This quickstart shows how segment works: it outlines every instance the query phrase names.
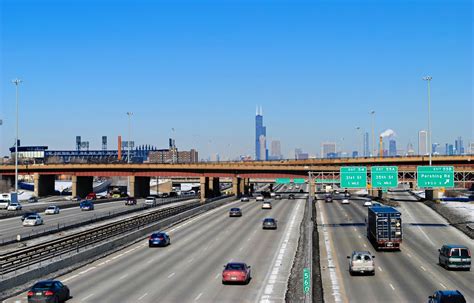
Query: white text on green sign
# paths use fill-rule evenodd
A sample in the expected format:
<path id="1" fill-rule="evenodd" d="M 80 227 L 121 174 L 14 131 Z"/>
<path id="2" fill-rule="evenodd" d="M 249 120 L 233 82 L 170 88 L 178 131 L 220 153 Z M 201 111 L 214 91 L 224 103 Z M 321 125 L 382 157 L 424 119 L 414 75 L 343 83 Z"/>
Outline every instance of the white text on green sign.
<path id="1" fill-rule="evenodd" d="M 277 184 L 286 184 L 290 183 L 290 178 L 277 178 L 276 181 Z"/>
<path id="2" fill-rule="evenodd" d="M 371 168 L 372 188 L 392 188 L 398 186 L 398 166 L 373 166 Z"/>
<path id="3" fill-rule="evenodd" d="M 429 187 L 430 188 L 450 187 L 454 187 L 454 166 L 417 166 L 417 183 L 418 187 L 425 188 Z"/>
<path id="4" fill-rule="evenodd" d="M 305 294 L 309 292 L 310 290 L 311 281 L 310 270 L 308 268 L 304 268 L 303 271 L 303 289 Z"/>
<path id="5" fill-rule="evenodd" d="M 341 178 L 340 186 L 343 188 L 367 188 L 367 167 L 361 167 L 355 166 L 353 167 L 340 167 L 340 180 Z"/>

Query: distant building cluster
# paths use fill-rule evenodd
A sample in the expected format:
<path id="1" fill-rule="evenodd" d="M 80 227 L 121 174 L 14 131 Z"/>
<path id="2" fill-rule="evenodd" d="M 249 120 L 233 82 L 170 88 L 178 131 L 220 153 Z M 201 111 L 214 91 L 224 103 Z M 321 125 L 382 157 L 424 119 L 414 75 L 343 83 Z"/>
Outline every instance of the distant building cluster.
<path id="1" fill-rule="evenodd" d="M 149 152 L 148 157 L 148 162 L 151 163 L 198 163 L 198 153 L 194 148 L 189 151 L 179 151 L 176 147 L 174 139 L 169 139 L 169 148 L 165 149 L 157 150 Z"/>

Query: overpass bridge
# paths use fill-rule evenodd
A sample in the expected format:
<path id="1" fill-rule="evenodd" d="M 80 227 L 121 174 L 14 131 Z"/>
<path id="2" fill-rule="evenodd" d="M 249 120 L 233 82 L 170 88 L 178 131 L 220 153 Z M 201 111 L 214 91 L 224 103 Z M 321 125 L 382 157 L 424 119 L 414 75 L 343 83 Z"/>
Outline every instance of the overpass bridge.
<path id="1" fill-rule="evenodd" d="M 33 175 L 35 182 L 35 194 L 39 196 L 50 194 L 54 189 L 55 175 L 71 175 L 73 196 L 83 196 L 92 191 L 92 181 L 93 177 L 125 176 L 130 178 L 130 192 L 132 196 L 140 197 L 148 195 L 150 190 L 150 177 L 181 178 L 198 178 L 201 185 L 201 195 L 203 199 L 218 194 L 219 188 L 219 178 L 227 178 L 232 180 L 234 194 L 248 193 L 250 189 L 250 179 L 258 179 L 273 180 L 277 178 L 307 178 L 310 171 L 320 179 L 339 179 L 339 171 L 342 166 L 364 166 L 368 168 L 368 177 L 370 181 L 370 167 L 377 166 L 393 165 L 398 166 L 399 180 L 410 183 L 415 183 L 417 166 L 428 166 L 429 160 L 427 156 L 414 156 L 412 157 L 386 157 L 323 159 L 295 160 L 267 161 L 219 162 L 206 162 L 183 164 L 161 164 L 155 163 L 129 164 L 125 163 L 103 164 L 53 164 L 19 165 L 18 170 L 20 175 Z M 468 187 L 474 183 L 474 163 L 473 155 L 463 156 L 433 156 L 433 166 L 453 166 L 455 171 L 455 182 L 457 187 Z M 11 179 L 14 175 L 15 169 L 14 165 L 0 165 L 0 174 L 3 179 Z"/>

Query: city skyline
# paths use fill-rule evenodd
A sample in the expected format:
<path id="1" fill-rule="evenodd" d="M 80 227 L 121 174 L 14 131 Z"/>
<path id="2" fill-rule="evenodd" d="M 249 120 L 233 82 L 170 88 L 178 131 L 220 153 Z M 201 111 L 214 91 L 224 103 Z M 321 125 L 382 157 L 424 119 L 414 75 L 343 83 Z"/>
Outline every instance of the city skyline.
<path id="1" fill-rule="evenodd" d="M 282 155 L 289 155 L 298 146 L 312 155 L 319 154 L 321 141 L 343 142 L 345 152 L 360 151 L 360 133 L 371 132 L 370 110 L 375 110 L 375 136 L 390 127 L 397 132 L 397 145 L 404 146 L 417 140 L 417 131 L 428 128 L 426 83 L 421 77 L 431 75 L 432 117 L 432 142 L 439 142 L 442 151 L 446 143 L 455 144 L 454 138 L 462 136 L 465 148 L 474 140 L 472 84 L 472 71 L 468 62 L 472 62 L 471 5 L 469 1 L 457 1 L 445 6 L 415 1 L 410 9 L 391 3 L 382 3 L 377 6 L 337 2 L 329 7 L 319 3 L 292 3 L 284 0 L 278 5 L 260 2 L 251 5 L 218 3 L 192 4 L 186 9 L 170 4 L 140 2 L 111 8 L 106 5 L 75 3 L 72 10 L 64 3 L 41 3 L 18 1 L 2 1 L 2 51 L 0 154 L 5 156 L 15 140 L 15 87 L 10 81 L 17 77 L 24 81 L 19 86 L 19 137 L 23 145 L 48 145 L 55 149 L 73 149 L 72 136 L 82 135 L 94 149 L 101 149 L 100 134 L 113 138 L 121 134 L 127 141 L 127 111 L 134 111 L 131 119 L 132 141 L 160 146 L 171 136 L 185 149 L 197 148 L 204 159 L 219 151 L 222 159 L 255 154 L 253 110 L 256 103 L 265 107 L 265 123 L 271 130 L 266 139 L 267 143 L 275 136 L 282 142 Z M 101 26 L 105 23 L 114 28 L 115 35 Z M 349 25 L 352 29 L 350 39 L 345 36 L 344 31 Z M 431 24 L 429 35 L 420 24 Z M 341 77 L 349 79 L 341 90 Z M 82 15 L 88 15 L 88 23 L 82 22 Z M 385 41 L 387 31 L 393 39 Z M 94 43 L 93 53 L 87 46 Z M 380 15 L 387 16 L 380 23 Z"/>

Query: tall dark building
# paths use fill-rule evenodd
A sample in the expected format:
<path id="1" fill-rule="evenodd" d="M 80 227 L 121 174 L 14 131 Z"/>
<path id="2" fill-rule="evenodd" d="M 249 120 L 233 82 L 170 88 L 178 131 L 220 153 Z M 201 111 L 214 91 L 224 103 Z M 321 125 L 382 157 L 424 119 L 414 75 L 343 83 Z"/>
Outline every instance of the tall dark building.
<path id="1" fill-rule="evenodd" d="M 397 152 L 396 141 L 393 139 L 392 138 L 389 142 L 389 151 L 388 155 L 391 156 L 397 156 Z"/>
<path id="2" fill-rule="evenodd" d="M 464 149 L 462 137 L 458 137 L 455 141 L 455 155 L 460 155 L 464 154 Z"/>
<path id="3" fill-rule="evenodd" d="M 268 158 L 268 151 L 266 145 L 266 128 L 263 124 L 263 117 L 262 108 L 258 109 L 257 107 L 256 118 L 256 128 L 255 149 L 255 159 L 258 160 L 267 160 Z"/>
<path id="4" fill-rule="evenodd" d="M 369 134 L 370 133 L 366 132 L 364 134 L 364 141 L 363 154 L 365 157 L 369 157 L 370 156 L 369 143 Z"/>

